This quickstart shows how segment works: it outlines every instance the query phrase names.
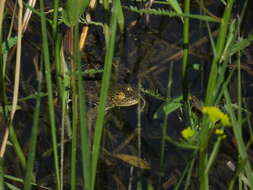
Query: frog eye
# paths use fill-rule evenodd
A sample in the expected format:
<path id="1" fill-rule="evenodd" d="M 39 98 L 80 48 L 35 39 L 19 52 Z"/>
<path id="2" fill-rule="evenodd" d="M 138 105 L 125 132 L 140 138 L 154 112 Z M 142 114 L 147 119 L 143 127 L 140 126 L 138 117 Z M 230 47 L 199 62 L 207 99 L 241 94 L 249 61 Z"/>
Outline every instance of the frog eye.
<path id="1" fill-rule="evenodd" d="M 126 98 L 125 93 L 121 92 L 119 92 L 115 93 L 116 98 L 115 96 L 115 98 L 118 100 L 121 100 L 125 98 L 125 96 Z"/>

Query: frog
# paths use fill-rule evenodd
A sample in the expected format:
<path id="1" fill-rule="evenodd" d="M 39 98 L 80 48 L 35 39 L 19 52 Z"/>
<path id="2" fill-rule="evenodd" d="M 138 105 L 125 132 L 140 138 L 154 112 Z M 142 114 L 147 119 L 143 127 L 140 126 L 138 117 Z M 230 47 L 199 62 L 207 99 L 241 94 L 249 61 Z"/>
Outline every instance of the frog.
<path id="1" fill-rule="evenodd" d="M 139 103 L 140 99 L 140 94 L 139 94 L 137 89 L 134 87 L 128 84 L 121 84 L 110 88 L 108 93 L 108 97 L 107 101 L 106 110 L 108 110 L 115 107 L 126 107 L 135 105 Z"/>
<path id="2" fill-rule="evenodd" d="M 126 107 L 133 106 L 139 103 L 142 98 L 137 89 L 137 88 L 129 84 L 117 84 L 117 83 L 110 86 L 112 87 L 109 87 L 106 106 L 104 111 L 108 111 L 113 108 L 118 107 Z M 99 93 L 100 89 L 99 85 L 97 86 L 92 88 L 88 87 L 89 89 L 87 92 L 88 106 L 89 110 L 90 108 L 94 108 L 96 109 L 99 103 Z"/>
<path id="3" fill-rule="evenodd" d="M 125 76 L 126 70 L 127 69 L 121 65 L 118 58 L 114 58 L 113 64 L 112 67 L 112 74 L 108 91 L 108 95 L 107 102 L 105 110 L 107 111 L 113 108 L 118 107 L 126 107 L 135 105 L 139 103 L 142 98 L 138 90 L 134 85 L 128 83 L 122 82 L 124 81 L 123 77 L 127 77 Z M 87 92 L 87 96 L 89 103 L 88 105 L 93 105 L 89 107 L 95 107 L 98 105 L 99 99 L 99 94 L 101 86 L 101 79 L 98 80 L 99 76 L 101 78 L 100 72 L 96 75 L 92 74 L 87 77 L 91 80 L 86 80 Z M 100 70 L 103 68 L 102 65 L 98 66 L 100 65 L 96 63 L 94 64 L 87 64 L 85 65 L 85 69 L 86 71 L 90 69 Z"/>
<path id="4" fill-rule="evenodd" d="M 129 84 L 112 84 L 108 91 L 107 102 L 105 108 L 105 114 L 107 115 L 110 110 L 114 108 L 127 107 L 133 106 L 138 104 L 142 98 L 137 89 L 131 85 Z M 97 112 L 99 101 L 99 94 L 100 88 L 96 87 L 97 88 L 93 88 L 87 91 L 88 109 L 87 115 L 88 119 L 88 127 L 91 132 L 93 127 L 94 128 Z"/>

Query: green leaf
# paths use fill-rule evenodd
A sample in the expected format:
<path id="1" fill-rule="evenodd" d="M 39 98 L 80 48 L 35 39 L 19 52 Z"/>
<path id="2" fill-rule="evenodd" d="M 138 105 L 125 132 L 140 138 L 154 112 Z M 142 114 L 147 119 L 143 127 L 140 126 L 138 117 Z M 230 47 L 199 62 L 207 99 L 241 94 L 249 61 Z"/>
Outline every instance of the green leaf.
<path id="1" fill-rule="evenodd" d="M 125 26 L 124 20 L 124 16 L 122 6 L 120 1 L 120 3 L 118 7 L 118 13 L 117 22 L 119 26 L 120 32 L 123 33 L 124 31 L 124 24 Z"/>
<path id="2" fill-rule="evenodd" d="M 6 111 L 9 112 L 11 111 L 12 107 L 12 105 L 6 105 L 5 108 Z M 3 113 L 3 108 L 4 107 L 0 106 L 0 113 Z M 17 105 L 16 110 L 20 110 L 21 108 L 21 106 Z"/>
<path id="3" fill-rule="evenodd" d="M 21 189 L 9 183 L 5 183 L 8 188 L 8 189 L 13 190 L 19 190 Z"/>
<path id="4" fill-rule="evenodd" d="M 180 13 L 180 14 L 174 11 L 172 11 L 164 9 L 140 9 L 136 7 L 131 6 L 129 7 L 123 7 L 133 12 L 136 12 L 140 14 L 145 14 L 158 15 L 172 17 L 184 17 L 188 18 L 201 20 L 211 22 L 219 22 L 221 21 L 217 19 L 209 16 L 204 15 L 188 14 Z"/>
<path id="5" fill-rule="evenodd" d="M 252 44 L 253 38 L 253 34 L 251 34 L 245 39 L 241 39 L 231 47 L 230 53 L 230 57 L 231 56 L 239 51 L 240 51 L 246 48 L 250 45 Z"/>
<path id="6" fill-rule="evenodd" d="M 13 37 L 8 39 L 7 40 L 7 41 L 2 44 L 2 52 L 3 54 L 7 54 L 9 49 L 13 47 L 15 44 L 16 46 L 17 38 L 18 37 Z"/>
<path id="7" fill-rule="evenodd" d="M 180 148 L 187 149 L 198 149 L 200 148 L 196 145 L 193 145 L 188 143 L 180 142 L 175 140 L 169 136 L 166 136 L 166 141 L 170 142 L 171 143 Z"/>
<path id="8" fill-rule="evenodd" d="M 83 14 L 88 5 L 89 1 L 87 0 L 68 0 L 65 4 L 63 10 L 63 22 L 67 25 L 69 26 L 77 24 L 81 15 Z"/>
<path id="9" fill-rule="evenodd" d="M 154 114 L 153 119 L 157 119 L 165 115 L 167 115 L 173 112 L 182 106 L 182 103 L 181 102 L 183 98 L 184 97 L 181 96 L 174 98 L 170 101 L 167 101 L 162 104 L 158 109 L 156 113 Z"/>
<path id="10" fill-rule="evenodd" d="M 179 2 L 178 4 L 177 0 L 167 0 L 168 4 L 170 4 L 170 5 L 174 10 L 176 13 L 180 14 L 184 13 L 183 12 L 180 6 L 179 7 Z"/>

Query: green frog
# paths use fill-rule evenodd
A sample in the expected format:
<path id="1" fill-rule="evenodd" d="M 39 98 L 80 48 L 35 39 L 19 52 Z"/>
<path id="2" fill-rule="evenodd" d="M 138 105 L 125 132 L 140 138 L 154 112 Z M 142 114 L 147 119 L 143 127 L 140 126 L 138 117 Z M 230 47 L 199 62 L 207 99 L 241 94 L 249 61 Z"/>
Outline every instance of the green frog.
<path id="1" fill-rule="evenodd" d="M 105 110 L 107 111 L 112 108 L 117 107 L 126 107 L 135 105 L 139 103 L 142 98 L 141 97 L 136 88 L 128 84 L 113 84 L 112 87 L 109 88 L 107 102 Z M 98 105 L 99 99 L 99 95 L 100 87 L 97 87 L 101 85 L 99 85 L 95 87 L 93 85 L 92 89 L 90 86 L 87 92 L 88 93 L 87 98 L 88 96 L 88 106 L 91 108 L 96 108 Z"/>
<path id="2" fill-rule="evenodd" d="M 135 105 L 139 103 L 140 99 L 140 95 L 137 90 L 137 89 L 129 85 L 125 84 L 126 85 L 120 84 L 119 85 L 109 88 L 107 103 L 106 110 L 109 110 L 110 108 L 117 107 L 126 107 Z"/>
<path id="3" fill-rule="evenodd" d="M 105 110 L 107 112 L 111 109 L 117 107 L 126 107 L 135 105 L 139 103 L 142 98 L 138 92 L 137 89 L 127 84 L 115 84 L 110 87 L 108 93 L 107 102 Z M 95 88 L 93 87 L 92 89 L 88 90 L 87 94 L 88 102 L 88 127 L 90 131 L 93 127 L 96 117 L 99 100 L 99 92 L 100 88 Z"/>
<path id="4" fill-rule="evenodd" d="M 123 80 L 119 78 L 125 75 L 123 74 L 126 73 L 126 69 L 119 65 L 119 61 L 117 60 L 113 62 L 112 77 L 110 82 L 110 86 L 108 92 L 108 97 L 106 107 L 106 111 L 112 108 L 117 107 L 126 107 L 135 105 L 139 103 L 142 98 L 136 88 L 129 84 L 124 84 L 126 83 L 120 82 L 118 82 Z M 99 101 L 99 94 L 101 86 L 101 81 L 99 80 L 95 80 L 96 76 L 94 75 L 89 75 L 90 79 L 94 79 L 90 81 L 86 81 L 87 90 L 88 96 L 87 95 L 88 101 L 88 106 L 93 105 L 90 107 L 96 107 Z M 102 67 L 101 65 L 95 64 L 86 64 L 86 69 L 101 69 Z M 119 71 L 120 66 L 121 67 L 121 71 Z"/>

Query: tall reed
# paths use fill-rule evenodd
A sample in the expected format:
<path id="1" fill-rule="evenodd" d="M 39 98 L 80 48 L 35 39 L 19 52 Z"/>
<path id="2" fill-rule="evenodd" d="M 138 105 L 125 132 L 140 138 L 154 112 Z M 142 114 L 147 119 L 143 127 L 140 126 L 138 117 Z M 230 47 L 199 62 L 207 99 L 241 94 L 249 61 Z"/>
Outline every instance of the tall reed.
<path id="1" fill-rule="evenodd" d="M 52 79 L 51 74 L 50 57 L 48 40 L 47 33 L 47 26 L 46 19 L 44 11 L 44 1 L 40 0 L 40 16 L 41 20 L 42 40 L 42 49 L 44 61 L 45 72 L 45 76 L 47 85 L 48 99 L 48 106 L 50 122 L 52 141 L 54 159 L 54 163 L 56 180 L 56 190 L 60 190 L 60 179 L 59 160 L 59 156 L 57 148 L 56 126 L 55 115 L 55 113 L 53 99 L 53 94 Z"/>
<path id="2" fill-rule="evenodd" d="M 106 44 L 106 51 L 105 60 L 104 71 L 102 81 L 102 86 L 101 86 L 99 102 L 98 111 L 95 129 L 94 139 L 94 143 L 92 149 L 92 176 L 91 180 L 92 186 L 92 190 L 95 188 L 95 183 L 97 167 L 97 162 L 98 162 L 101 143 L 101 139 L 102 135 L 104 118 L 105 114 L 105 107 L 106 105 L 109 86 L 110 79 L 111 75 L 112 62 L 114 51 L 115 42 L 117 27 L 117 19 L 119 12 L 120 8 L 121 9 L 119 0 L 114 0 L 113 3 L 113 9 L 114 11 L 112 13 L 110 22 L 109 33 L 106 33 L 106 34 L 105 38 L 109 40 Z"/>

